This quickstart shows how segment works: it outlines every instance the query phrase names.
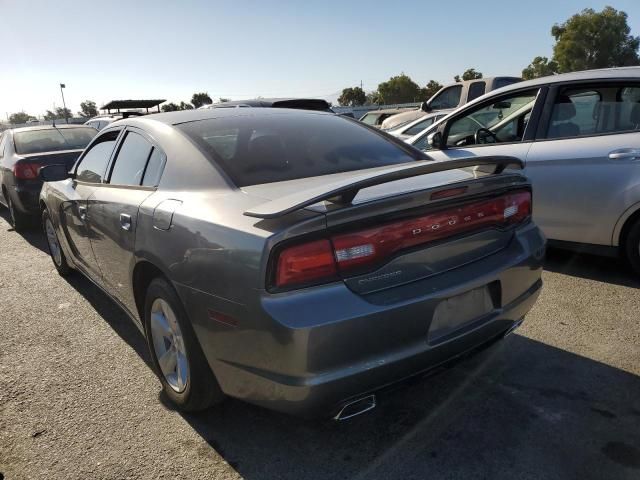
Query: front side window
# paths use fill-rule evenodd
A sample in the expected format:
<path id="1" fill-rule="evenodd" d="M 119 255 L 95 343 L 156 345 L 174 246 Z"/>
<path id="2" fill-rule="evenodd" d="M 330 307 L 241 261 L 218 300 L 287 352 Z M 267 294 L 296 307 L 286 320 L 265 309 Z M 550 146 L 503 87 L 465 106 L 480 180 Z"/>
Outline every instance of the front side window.
<path id="1" fill-rule="evenodd" d="M 283 181 L 398 164 L 415 161 L 418 157 L 381 134 L 353 121 L 340 116 L 306 113 L 292 109 L 277 113 L 254 115 L 240 115 L 195 121 L 177 125 L 181 130 L 202 148 L 212 163 L 217 164 L 239 187 L 251 185 Z"/>
<path id="2" fill-rule="evenodd" d="M 429 104 L 431 108 L 435 110 L 444 109 L 449 109 L 457 107 L 460 101 L 462 90 L 462 85 L 455 85 L 444 90 L 433 99 Z"/>
<path id="3" fill-rule="evenodd" d="M 457 147 L 493 143 L 517 142 L 522 140 L 537 94 L 537 89 L 525 92 L 520 92 L 504 97 L 490 104 L 468 110 L 465 114 L 454 119 L 449 123 L 446 135 L 446 144 L 450 147 Z"/>
<path id="4" fill-rule="evenodd" d="M 85 126 L 74 128 L 52 128 L 36 130 L 30 130 L 14 133 L 14 140 L 16 153 L 21 154 L 29 154 L 68 150 L 79 149 L 85 148 L 89 142 L 93 139 L 97 132 L 94 128 Z"/>
<path id="5" fill-rule="evenodd" d="M 117 154 L 110 178 L 109 183 L 119 185 L 140 185 L 142 180 L 146 165 L 152 150 L 152 144 L 141 135 L 134 132 L 128 131 L 121 145 Z"/>
<path id="6" fill-rule="evenodd" d="M 110 157 L 116 142 L 119 132 L 115 131 L 104 135 L 89 149 L 81 160 L 76 169 L 76 180 L 91 183 L 102 183 Z"/>

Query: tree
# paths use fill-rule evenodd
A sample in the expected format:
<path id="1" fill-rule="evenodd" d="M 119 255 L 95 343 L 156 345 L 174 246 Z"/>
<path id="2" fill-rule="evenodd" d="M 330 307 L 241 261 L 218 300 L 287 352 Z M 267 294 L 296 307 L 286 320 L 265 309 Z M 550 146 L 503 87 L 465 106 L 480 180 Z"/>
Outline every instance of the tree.
<path id="1" fill-rule="evenodd" d="M 163 104 L 160 111 L 165 112 L 177 111 L 180 110 L 180 106 L 178 104 L 171 102 Z"/>
<path id="2" fill-rule="evenodd" d="M 371 91 L 366 94 L 366 99 L 364 105 L 375 105 L 380 103 L 380 99 L 379 95 L 377 91 Z"/>
<path id="3" fill-rule="evenodd" d="M 9 120 L 10 123 L 15 125 L 18 124 L 23 124 L 27 122 L 27 121 L 31 119 L 35 119 L 36 118 L 24 112 L 18 112 L 10 115 Z"/>
<path id="4" fill-rule="evenodd" d="M 191 104 L 196 108 L 198 108 L 204 105 L 210 104 L 214 103 L 213 102 L 210 96 L 205 92 L 202 92 L 198 93 L 194 93 L 191 99 Z"/>
<path id="5" fill-rule="evenodd" d="M 442 86 L 440 83 L 434 80 L 430 80 L 425 87 L 420 90 L 420 95 L 423 100 L 427 100 L 433 96 Z"/>
<path id="6" fill-rule="evenodd" d="M 342 93 L 338 99 L 338 103 L 342 106 L 359 106 L 363 105 L 367 101 L 367 97 L 365 93 L 361 87 L 357 86 L 352 88 L 350 87 L 343 89 Z"/>
<path id="7" fill-rule="evenodd" d="M 420 88 L 416 83 L 412 81 L 410 77 L 403 73 L 399 75 L 392 77 L 387 81 L 383 82 L 378 85 L 378 100 L 386 104 L 405 103 L 417 101 L 420 97 Z"/>
<path id="8" fill-rule="evenodd" d="M 77 113 L 82 117 L 88 118 L 89 117 L 95 117 L 98 113 L 95 102 L 88 100 L 80 103 L 81 111 Z"/>
<path id="9" fill-rule="evenodd" d="M 47 110 L 44 116 L 44 119 L 47 120 L 54 120 L 57 118 L 56 113 L 53 112 L 49 110 Z"/>
<path id="10" fill-rule="evenodd" d="M 558 64 L 553 60 L 549 61 L 547 57 L 536 56 L 533 60 L 526 68 L 522 70 L 522 77 L 526 80 L 552 75 L 558 73 Z"/>
<path id="11" fill-rule="evenodd" d="M 55 115 L 56 115 L 56 119 L 60 119 L 71 118 L 73 117 L 72 113 L 70 109 L 61 107 L 57 107 Z"/>
<path id="12" fill-rule="evenodd" d="M 181 101 L 179 106 L 179 110 L 189 110 L 194 109 L 194 106 L 188 103 L 186 103 L 183 101 Z"/>
<path id="13" fill-rule="evenodd" d="M 483 78 L 483 74 L 482 73 L 475 70 L 475 68 L 469 68 L 462 74 L 462 78 L 458 75 L 454 76 L 455 83 L 456 82 L 478 79 Z"/>
<path id="14" fill-rule="evenodd" d="M 552 50 L 560 72 L 567 72 L 598 68 L 639 65 L 638 49 L 640 45 L 640 37 L 631 36 L 626 13 L 607 6 L 600 13 L 590 8 L 585 9 L 580 13 L 574 15 L 562 24 L 552 26 L 551 33 L 557 42 Z"/>

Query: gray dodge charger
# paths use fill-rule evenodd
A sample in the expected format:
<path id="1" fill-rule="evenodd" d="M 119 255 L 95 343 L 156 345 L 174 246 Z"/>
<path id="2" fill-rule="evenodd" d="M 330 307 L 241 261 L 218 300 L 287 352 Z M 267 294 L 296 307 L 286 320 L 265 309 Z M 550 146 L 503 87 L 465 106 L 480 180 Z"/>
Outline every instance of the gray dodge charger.
<path id="1" fill-rule="evenodd" d="M 540 293 L 545 239 L 531 219 L 531 184 L 519 172 L 523 164 L 513 157 L 479 157 L 440 163 L 390 136 L 355 121 L 328 113 L 267 108 L 195 110 L 119 120 L 97 134 L 70 171 L 64 165 L 43 167 L 39 173 L 46 182 L 41 193 L 42 220 L 52 258 L 60 275 L 80 270 L 120 305 L 144 332 L 155 369 L 167 395 L 181 409 L 193 411 L 205 408 L 229 396 L 284 412 L 308 416 L 329 415 L 341 420 L 374 408 L 377 393 L 385 387 L 422 374 L 497 341 L 518 327 Z"/>

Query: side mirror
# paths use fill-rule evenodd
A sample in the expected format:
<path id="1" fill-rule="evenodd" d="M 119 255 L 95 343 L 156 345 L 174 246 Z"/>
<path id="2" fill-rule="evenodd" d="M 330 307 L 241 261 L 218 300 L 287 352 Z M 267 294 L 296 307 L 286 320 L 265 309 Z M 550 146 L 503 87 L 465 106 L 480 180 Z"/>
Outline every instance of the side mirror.
<path id="1" fill-rule="evenodd" d="M 441 131 L 437 131 L 427 136 L 427 143 L 432 147 L 430 148 L 435 149 L 439 150 L 443 149 L 443 140 L 442 133 Z"/>
<path id="2" fill-rule="evenodd" d="M 68 170 L 67 165 L 59 164 L 54 164 L 52 165 L 44 166 L 40 168 L 39 173 L 40 178 L 45 182 L 52 182 L 61 181 L 72 177 L 73 176 Z"/>
<path id="3" fill-rule="evenodd" d="M 430 112 L 433 110 L 427 101 L 423 101 L 421 104 L 421 110 L 428 113 L 429 112 Z"/>

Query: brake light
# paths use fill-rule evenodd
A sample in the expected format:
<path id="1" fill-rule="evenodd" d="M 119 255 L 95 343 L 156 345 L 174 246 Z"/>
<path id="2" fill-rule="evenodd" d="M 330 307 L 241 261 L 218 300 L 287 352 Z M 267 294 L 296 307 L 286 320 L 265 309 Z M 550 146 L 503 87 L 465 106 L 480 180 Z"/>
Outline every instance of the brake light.
<path id="1" fill-rule="evenodd" d="M 19 162 L 14 165 L 13 169 L 14 177 L 18 179 L 29 180 L 38 178 L 38 174 L 42 164 L 38 163 L 28 162 Z"/>
<path id="2" fill-rule="evenodd" d="M 332 248 L 329 240 L 323 239 L 300 245 L 293 246 L 282 251 L 278 258 L 275 283 L 277 287 L 286 287 L 294 284 L 301 285 L 335 278 L 337 272 Z"/>
<path id="3" fill-rule="evenodd" d="M 287 248 L 280 252 L 277 262 L 275 283 L 276 287 L 289 287 L 297 285 L 307 285 L 336 279 L 338 274 L 348 274 L 372 269 L 382 264 L 399 251 L 440 240 L 460 234 L 492 226 L 501 227 L 518 224 L 529 217 L 531 213 L 531 192 L 522 190 L 509 193 L 496 198 L 474 202 L 418 217 L 389 223 L 380 226 L 333 236 L 329 240 L 323 239 Z"/>

